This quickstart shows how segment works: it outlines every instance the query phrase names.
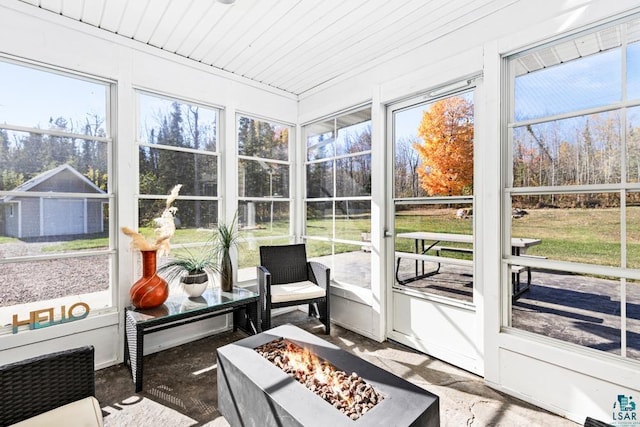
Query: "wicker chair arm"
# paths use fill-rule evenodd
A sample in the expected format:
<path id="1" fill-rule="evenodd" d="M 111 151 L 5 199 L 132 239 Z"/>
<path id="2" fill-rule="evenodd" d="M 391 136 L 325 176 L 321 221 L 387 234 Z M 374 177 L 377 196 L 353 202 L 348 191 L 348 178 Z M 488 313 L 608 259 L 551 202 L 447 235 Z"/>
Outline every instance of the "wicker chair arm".
<path id="1" fill-rule="evenodd" d="M 258 291 L 260 299 L 260 307 L 264 312 L 267 308 L 267 302 L 270 301 L 271 295 L 271 275 L 267 268 L 263 266 L 257 266 Z"/>
<path id="2" fill-rule="evenodd" d="M 6 426 L 27 419 L 69 403 L 91 396 L 95 396 L 94 350 L 93 345 L 79 348 L 48 354 L 5 365 L 0 367 L 0 426 Z"/>
<path id="3" fill-rule="evenodd" d="M 324 289 L 328 290 L 330 283 L 330 268 L 321 263 L 313 261 L 310 261 L 306 264 L 308 265 L 309 279 L 311 281 Z"/>
<path id="4" fill-rule="evenodd" d="M 269 271 L 266 267 L 262 266 L 258 266 L 257 269 L 258 289 L 260 294 L 270 295 L 271 275 Z"/>

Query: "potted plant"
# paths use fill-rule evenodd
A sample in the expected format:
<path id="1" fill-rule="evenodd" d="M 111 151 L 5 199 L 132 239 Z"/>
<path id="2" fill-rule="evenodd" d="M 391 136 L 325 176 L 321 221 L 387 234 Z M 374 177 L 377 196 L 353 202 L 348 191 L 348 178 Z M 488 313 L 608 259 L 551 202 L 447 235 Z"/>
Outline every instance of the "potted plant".
<path id="1" fill-rule="evenodd" d="M 213 272 L 218 271 L 218 264 L 216 261 L 215 253 L 210 250 L 194 253 L 185 248 L 183 253 L 178 255 L 159 267 L 158 272 L 163 274 L 170 283 L 179 280 L 182 288 L 190 298 L 196 298 L 202 296 L 208 285 L 209 272 Z"/>
<path id="2" fill-rule="evenodd" d="M 214 233 L 213 240 L 214 248 L 220 260 L 220 264 L 219 268 L 221 279 L 221 287 L 223 291 L 230 292 L 233 287 L 233 267 L 230 255 L 231 248 L 237 246 L 240 239 L 240 236 L 237 227 L 237 212 L 230 224 L 220 223 Z"/>

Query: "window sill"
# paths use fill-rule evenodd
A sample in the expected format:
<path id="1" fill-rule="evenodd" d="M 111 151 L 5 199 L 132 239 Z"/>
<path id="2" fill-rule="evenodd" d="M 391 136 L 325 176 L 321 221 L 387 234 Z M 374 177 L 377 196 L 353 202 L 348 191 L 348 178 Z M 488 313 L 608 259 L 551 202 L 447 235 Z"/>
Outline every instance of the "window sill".
<path id="1" fill-rule="evenodd" d="M 355 302 L 369 306 L 373 306 L 373 299 L 372 292 L 370 288 L 364 288 L 356 286 L 350 285 L 341 284 L 332 282 L 330 286 L 331 295 L 343 298 Z"/>
<path id="2" fill-rule="evenodd" d="M 16 334 L 12 334 L 12 328 L 11 324 L 3 326 L 0 332 L 0 348 L 7 349 L 28 345 L 44 341 L 62 338 L 63 337 L 106 327 L 118 325 L 120 318 L 116 308 L 112 307 L 113 308 L 103 309 L 95 313 L 92 313 L 86 318 L 73 321 L 69 321 L 63 324 L 58 324 L 38 329 L 30 329 L 23 325 Z"/>

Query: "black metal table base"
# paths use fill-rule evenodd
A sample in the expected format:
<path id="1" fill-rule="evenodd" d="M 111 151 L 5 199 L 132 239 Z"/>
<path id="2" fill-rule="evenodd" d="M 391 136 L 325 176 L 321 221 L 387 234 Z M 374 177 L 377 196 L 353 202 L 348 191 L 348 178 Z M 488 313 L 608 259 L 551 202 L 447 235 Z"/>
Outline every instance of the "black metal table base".
<path id="1" fill-rule="evenodd" d="M 216 305 L 208 305 L 198 309 L 181 312 L 171 315 L 157 314 L 160 310 L 156 309 L 148 310 L 138 310 L 133 307 L 125 307 L 125 336 L 124 361 L 131 373 L 135 386 L 135 392 L 140 392 L 143 387 L 143 362 L 144 336 L 151 333 L 169 329 L 199 321 L 227 314 L 232 314 L 233 330 L 240 329 L 250 335 L 256 334 L 261 332 L 259 296 L 255 294 L 255 296 L 235 301 L 227 302 Z M 149 313 L 148 319 L 140 320 L 139 315 Z"/>

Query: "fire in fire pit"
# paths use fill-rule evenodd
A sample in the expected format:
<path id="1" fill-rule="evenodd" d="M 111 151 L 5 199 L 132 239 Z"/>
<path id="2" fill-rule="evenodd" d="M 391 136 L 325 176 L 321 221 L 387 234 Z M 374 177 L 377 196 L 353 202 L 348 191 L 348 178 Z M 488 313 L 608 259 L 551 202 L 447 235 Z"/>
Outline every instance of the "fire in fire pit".
<path id="1" fill-rule="evenodd" d="M 356 420 L 373 408 L 379 402 L 385 398 L 355 372 L 350 374 L 338 369 L 330 363 L 320 358 L 308 350 L 284 338 L 280 338 L 259 346 L 255 350 L 261 355 L 353 420 Z"/>
<path id="2" fill-rule="evenodd" d="M 259 334 L 250 336 L 217 349 L 217 364 L 218 409 L 231 426 L 298 427 L 375 427 L 385 426 L 422 427 L 439 427 L 439 400 L 437 396 L 318 337 L 292 325 L 282 325 Z M 286 341 L 306 349 L 319 358 L 320 366 L 331 365 L 343 371 L 350 389 L 351 372 L 356 372 L 367 384 L 375 388 L 377 404 L 355 421 L 350 418 L 307 389 L 294 378 L 259 354 L 256 349 L 274 341 L 286 348 Z M 356 390 L 362 385 L 358 382 Z M 361 398 L 351 397 L 354 401 Z"/>

